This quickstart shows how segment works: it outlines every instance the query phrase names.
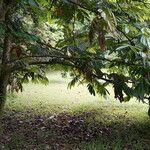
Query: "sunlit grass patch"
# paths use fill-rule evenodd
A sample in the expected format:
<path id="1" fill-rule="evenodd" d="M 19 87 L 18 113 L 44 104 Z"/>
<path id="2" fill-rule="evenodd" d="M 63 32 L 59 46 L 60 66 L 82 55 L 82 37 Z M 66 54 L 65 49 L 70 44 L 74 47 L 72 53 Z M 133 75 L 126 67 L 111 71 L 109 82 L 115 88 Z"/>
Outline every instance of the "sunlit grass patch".
<path id="1" fill-rule="evenodd" d="M 67 85 L 69 81 L 68 77 L 67 79 L 62 78 L 60 74 L 56 73 L 51 73 L 53 74 L 49 74 L 49 77 L 50 81 L 48 85 L 41 85 L 32 83 L 26 84 L 24 86 L 24 91 L 21 93 L 16 94 L 12 96 L 8 96 L 8 100 L 6 104 L 6 109 L 19 110 L 23 111 L 30 110 L 34 111 L 37 113 L 58 113 L 65 112 L 74 113 L 87 111 L 91 111 L 102 112 L 111 116 L 116 116 L 123 115 L 127 117 L 138 118 L 143 119 L 148 114 L 146 114 L 148 106 L 145 104 L 140 103 L 135 100 L 131 100 L 130 102 L 125 103 L 121 103 L 113 98 L 113 91 L 111 91 L 111 96 L 106 100 L 98 95 L 94 97 L 94 96 L 90 95 L 86 87 L 87 86 L 77 86 L 71 89 L 67 89 Z"/>

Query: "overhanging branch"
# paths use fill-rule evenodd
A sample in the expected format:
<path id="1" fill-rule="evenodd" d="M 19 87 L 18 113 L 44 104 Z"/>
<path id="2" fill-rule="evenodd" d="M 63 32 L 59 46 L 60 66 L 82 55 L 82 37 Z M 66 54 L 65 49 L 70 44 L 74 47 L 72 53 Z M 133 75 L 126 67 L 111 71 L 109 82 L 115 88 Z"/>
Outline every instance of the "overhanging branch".
<path id="1" fill-rule="evenodd" d="M 88 11 L 97 14 L 95 15 L 100 15 L 100 11 L 99 13 L 98 9 L 92 9 L 88 8 L 85 6 L 79 3 L 77 3 L 71 0 L 66 0 L 69 2 L 77 6 L 79 6 L 79 7 L 84 9 Z M 115 28 L 121 33 L 122 33 L 125 38 L 129 41 L 132 46 L 135 46 L 135 44 L 132 40 L 132 39 L 129 38 L 124 31 L 123 31 L 117 27 Z M 117 1 L 118 6 L 121 10 L 121 11 L 127 15 L 130 20 L 131 20 L 130 16 L 124 11 L 118 2 Z"/>
<path id="2" fill-rule="evenodd" d="M 92 9 L 88 8 L 85 6 L 79 3 L 75 2 L 71 0 L 67 0 L 68 2 L 75 5 L 80 7 L 81 8 L 89 11 L 93 13 L 100 14 L 96 9 Z"/>

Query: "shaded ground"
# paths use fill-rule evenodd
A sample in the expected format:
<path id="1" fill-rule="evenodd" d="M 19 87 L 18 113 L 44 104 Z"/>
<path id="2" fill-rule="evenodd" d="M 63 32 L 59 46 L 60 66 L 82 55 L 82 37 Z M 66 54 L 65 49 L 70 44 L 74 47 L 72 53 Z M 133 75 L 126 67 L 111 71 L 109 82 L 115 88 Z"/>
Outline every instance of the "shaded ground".
<path id="1" fill-rule="evenodd" d="M 1 125 L 0 128 L 0 150 L 150 150 L 150 119 L 147 114 L 148 105 L 140 103 L 132 99 L 130 102 L 121 104 L 117 101 L 113 99 L 113 91 L 109 90 L 111 94 L 106 101 L 102 97 L 96 96 L 91 96 L 88 92 L 85 86 L 76 87 L 71 90 L 67 90 L 67 84 L 70 79 L 62 79 L 58 73 L 49 74 L 50 83 L 47 85 L 48 86 L 30 83 L 24 86 L 25 91 L 9 96 L 5 107 L 3 116 L 0 120 Z"/>
<path id="2" fill-rule="evenodd" d="M 4 150 L 8 149 L 9 150 L 13 149 L 17 150 L 46 150 L 44 149 L 51 150 L 49 149 L 56 150 L 69 150 L 73 149 L 79 150 L 90 149 L 91 144 L 87 147 L 88 144 L 94 141 L 101 144 L 99 148 L 94 150 L 101 150 L 102 145 L 104 149 L 130 150 L 130 149 L 149 150 L 150 148 L 150 123 L 149 121 L 142 124 L 136 124 L 131 121 L 126 119 L 124 123 L 118 122 L 111 122 L 110 124 L 102 122 L 96 121 L 96 116 L 101 114 L 96 114 L 96 112 L 89 112 L 91 113 L 86 112 L 74 115 L 71 115 L 63 113 L 58 115 L 38 116 L 32 116 L 32 112 L 28 112 L 24 113 L 15 111 L 5 112 L 5 114 L 1 120 L 2 122 L 2 127 L 0 139 L 0 149 Z"/>

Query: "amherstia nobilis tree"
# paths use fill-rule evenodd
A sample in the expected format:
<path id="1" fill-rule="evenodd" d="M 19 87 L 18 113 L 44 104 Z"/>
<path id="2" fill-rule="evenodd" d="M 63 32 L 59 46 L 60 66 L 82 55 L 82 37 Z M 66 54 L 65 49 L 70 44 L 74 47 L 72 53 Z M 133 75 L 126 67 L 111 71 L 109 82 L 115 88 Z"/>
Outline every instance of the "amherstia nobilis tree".
<path id="1" fill-rule="evenodd" d="M 150 102 L 150 42 L 150 5 L 149 0 L 93 0 L 0 0 L 0 108 L 2 109 L 6 100 L 7 88 L 8 85 L 17 90 L 22 90 L 22 83 L 29 81 L 29 78 L 36 82 L 42 81 L 42 82 L 46 83 L 47 79 L 45 75 L 45 70 L 47 66 L 58 66 L 65 72 L 70 72 L 73 79 L 69 84 L 70 87 L 74 86 L 76 83 L 81 84 L 85 83 L 90 93 L 94 95 L 99 94 L 105 96 L 110 92 L 106 89 L 109 85 L 113 86 L 115 98 L 121 101 L 119 102 L 128 101 L 134 97 L 143 102 Z"/>

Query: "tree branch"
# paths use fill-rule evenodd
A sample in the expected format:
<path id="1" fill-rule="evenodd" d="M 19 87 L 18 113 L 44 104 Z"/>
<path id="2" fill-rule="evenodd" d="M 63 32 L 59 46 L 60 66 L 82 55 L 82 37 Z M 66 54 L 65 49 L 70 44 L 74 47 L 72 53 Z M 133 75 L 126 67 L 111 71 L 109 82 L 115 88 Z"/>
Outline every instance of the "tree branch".
<path id="1" fill-rule="evenodd" d="M 98 15 L 100 15 L 100 12 L 99 11 L 95 9 L 91 9 L 86 7 L 81 4 L 74 2 L 71 0 L 66 0 L 69 2 L 82 8 L 89 11 Z M 135 44 L 132 40 L 132 39 L 129 38 L 122 30 L 117 27 L 115 28 L 125 36 L 132 46 L 135 46 Z M 126 14 L 131 21 L 131 17 L 121 8 L 120 3 L 119 5 L 117 1 L 118 6 L 124 14 Z"/>
<path id="2" fill-rule="evenodd" d="M 99 11 L 95 10 L 97 9 L 92 9 L 88 8 L 83 5 L 79 3 L 77 3 L 71 0 L 67 0 L 68 2 L 80 7 L 81 8 L 82 8 L 89 11 L 93 13 L 100 14 Z"/>
<path id="3" fill-rule="evenodd" d="M 37 65 L 51 65 L 58 64 L 67 66 L 74 67 L 74 64 L 70 63 L 72 62 L 69 62 L 62 60 L 55 59 L 52 59 L 48 60 L 44 60 L 34 61 L 34 60 L 29 62 L 28 65 L 28 66 Z M 12 68 L 11 66 L 11 71 L 13 72 L 17 70 L 21 70 L 26 66 L 24 66 L 20 64 L 21 65 L 15 64 L 14 64 Z"/>
<path id="4" fill-rule="evenodd" d="M 131 39 L 127 36 L 125 32 L 124 32 L 118 27 L 116 27 L 117 30 L 123 34 L 125 38 L 129 41 L 132 46 L 135 46 L 135 43 L 131 40 L 133 39 Z"/>

